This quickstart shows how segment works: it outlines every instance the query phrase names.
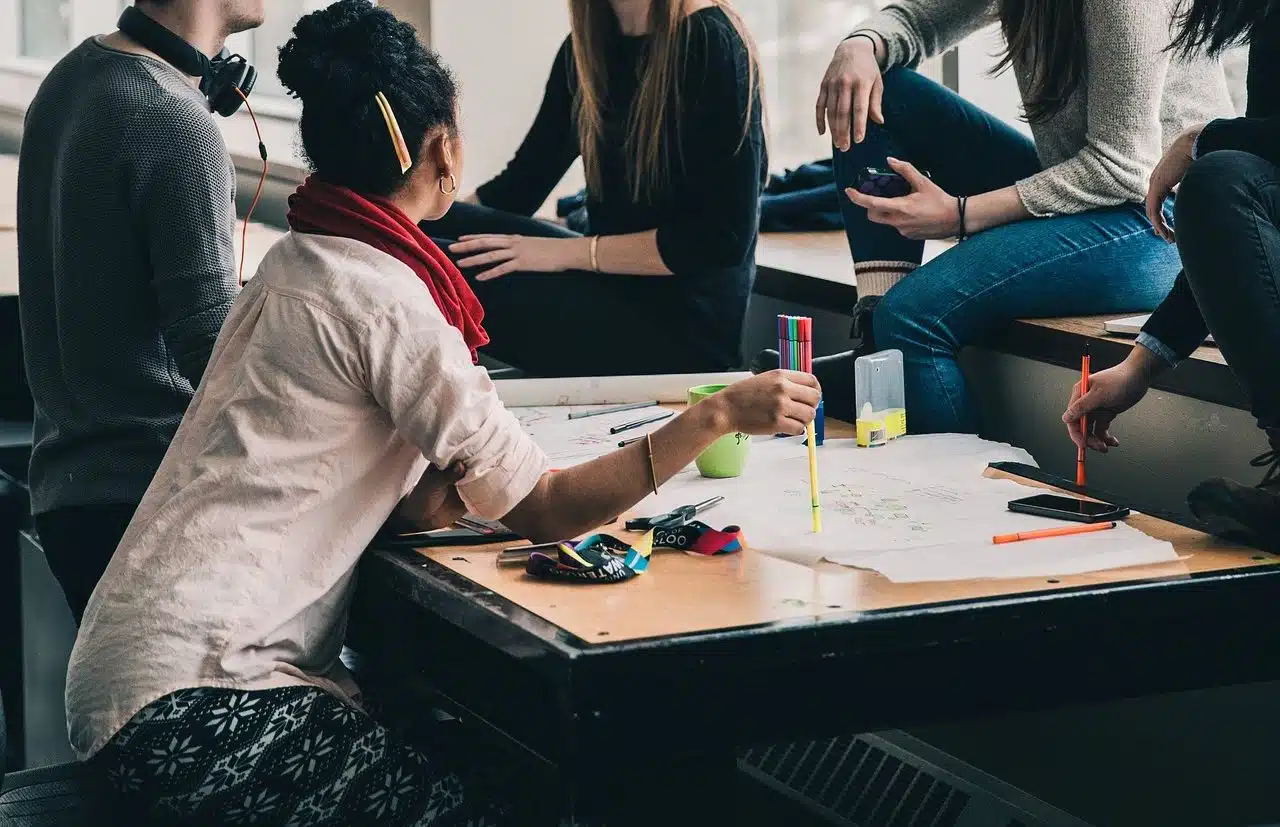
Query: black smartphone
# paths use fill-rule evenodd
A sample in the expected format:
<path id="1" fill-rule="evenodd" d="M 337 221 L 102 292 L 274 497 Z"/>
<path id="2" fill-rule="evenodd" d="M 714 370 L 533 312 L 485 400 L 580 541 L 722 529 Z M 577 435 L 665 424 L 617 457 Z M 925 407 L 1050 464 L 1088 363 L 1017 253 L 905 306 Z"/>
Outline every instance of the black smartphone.
<path id="1" fill-rule="evenodd" d="M 855 187 L 859 192 L 877 197 L 890 198 L 902 197 L 911 194 L 912 190 L 911 186 L 903 176 L 891 170 L 873 167 L 867 167 L 860 173 Z M 924 172 L 927 178 L 930 173 Z"/>
<path id="2" fill-rule="evenodd" d="M 1108 522 L 1122 519 L 1130 514 L 1129 509 L 1106 503 L 1076 499 L 1071 497 L 1046 494 L 1042 494 L 1010 501 L 1007 507 L 1011 511 L 1052 518 L 1088 523 Z"/>

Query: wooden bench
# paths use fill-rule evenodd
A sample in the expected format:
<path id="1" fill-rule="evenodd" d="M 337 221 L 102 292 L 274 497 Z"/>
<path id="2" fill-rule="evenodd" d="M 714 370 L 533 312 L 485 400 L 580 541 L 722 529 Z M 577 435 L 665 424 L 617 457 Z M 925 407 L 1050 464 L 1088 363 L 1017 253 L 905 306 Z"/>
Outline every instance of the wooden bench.
<path id="1" fill-rule="evenodd" d="M 856 280 L 844 233 L 838 232 L 762 234 L 758 245 L 755 293 L 804 306 L 848 315 L 857 300 Z M 1133 347 L 1133 338 L 1108 334 L 1103 327 L 1106 320 L 1131 315 L 1123 312 L 1099 316 L 1019 320 L 985 344 L 996 351 L 1076 370 L 1087 342 L 1097 371 L 1121 362 Z M 1230 371 L 1219 349 L 1213 346 L 1203 346 L 1185 363 L 1156 380 L 1155 388 L 1196 399 L 1247 410 L 1248 399 Z M 946 245 L 929 244 L 926 249 L 926 260 L 946 249 Z"/>

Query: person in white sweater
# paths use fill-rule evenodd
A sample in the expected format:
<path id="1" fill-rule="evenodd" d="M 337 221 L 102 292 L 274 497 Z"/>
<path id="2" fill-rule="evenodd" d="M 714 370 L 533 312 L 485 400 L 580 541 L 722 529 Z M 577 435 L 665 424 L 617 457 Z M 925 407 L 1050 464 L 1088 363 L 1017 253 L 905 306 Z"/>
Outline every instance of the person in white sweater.
<path id="1" fill-rule="evenodd" d="M 956 358 L 959 350 L 1014 319 L 1151 310 L 1166 296 L 1180 269 L 1178 251 L 1157 236 L 1143 209 L 1148 179 L 1164 150 L 1186 127 L 1232 113 L 1221 64 L 1206 57 L 1179 58 L 1168 50 L 1175 0 L 898 0 L 867 21 L 838 46 L 821 86 L 817 103 L 818 130 L 830 129 L 848 239 L 856 266 L 859 294 L 855 325 L 862 340 L 854 354 L 896 347 L 904 353 L 909 427 L 913 432 L 977 432 L 981 422 Z M 1007 48 L 997 67 L 1013 67 L 1032 138 L 913 70 L 919 64 L 993 22 L 1002 28 Z M 962 243 L 921 267 L 924 240 L 955 237 Z M 823 367 L 851 374 L 849 358 Z"/>

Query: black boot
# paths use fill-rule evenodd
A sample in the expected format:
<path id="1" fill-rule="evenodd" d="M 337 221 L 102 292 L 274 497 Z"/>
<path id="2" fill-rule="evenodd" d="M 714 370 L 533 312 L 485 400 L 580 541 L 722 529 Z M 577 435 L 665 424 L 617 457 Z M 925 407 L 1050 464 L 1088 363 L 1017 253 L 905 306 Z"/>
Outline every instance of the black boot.
<path id="1" fill-rule="evenodd" d="M 856 343 L 852 352 L 855 359 L 865 355 L 875 354 L 878 350 L 875 343 L 873 326 L 874 314 L 881 300 L 881 296 L 874 295 L 859 298 L 853 310 L 853 318 L 851 328 L 851 337 Z"/>
<path id="2" fill-rule="evenodd" d="M 1280 428 L 1266 429 L 1272 449 L 1256 458 L 1250 464 L 1255 467 L 1267 469 L 1258 486 L 1248 487 L 1228 479 L 1214 478 L 1201 483 L 1190 492 L 1187 502 L 1192 512 L 1216 535 L 1239 540 L 1272 551 L 1280 551 Z"/>
<path id="3" fill-rule="evenodd" d="M 822 385 L 825 411 L 830 416 L 851 422 L 856 418 L 854 409 L 855 403 L 854 363 L 858 357 L 876 352 L 872 330 L 874 311 L 880 299 L 879 295 L 860 298 L 854 308 L 851 336 L 855 341 L 854 349 L 838 354 L 815 358 L 813 362 L 813 373 Z M 756 374 L 779 368 L 782 361 L 777 350 L 765 350 L 756 355 L 751 364 L 751 371 Z"/>

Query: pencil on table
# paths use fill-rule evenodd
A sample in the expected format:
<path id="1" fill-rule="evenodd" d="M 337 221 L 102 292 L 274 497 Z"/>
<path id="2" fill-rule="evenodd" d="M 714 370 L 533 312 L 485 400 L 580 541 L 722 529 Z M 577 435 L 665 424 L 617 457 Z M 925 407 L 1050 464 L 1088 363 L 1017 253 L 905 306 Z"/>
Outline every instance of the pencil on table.
<path id="1" fill-rule="evenodd" d="M 1117 522 L 1082 524 L 1075 526 L 1045 529 L 994 536 L 992 542 L 996 544 L 1005 544 L 1023 541 L 1075 535 L 1104 531 L 1116 528 Z"/>

